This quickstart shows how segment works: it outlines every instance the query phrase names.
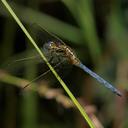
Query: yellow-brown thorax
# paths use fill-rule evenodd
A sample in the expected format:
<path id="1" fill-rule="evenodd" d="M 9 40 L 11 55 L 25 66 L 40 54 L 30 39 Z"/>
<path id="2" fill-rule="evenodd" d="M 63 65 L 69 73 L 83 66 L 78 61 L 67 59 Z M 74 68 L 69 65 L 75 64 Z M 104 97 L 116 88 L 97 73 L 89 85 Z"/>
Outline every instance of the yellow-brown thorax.
<path id="1" fill-rule="evenodd" d="M 51 42 L 50 47 L 51 50 L 56 51 L 60 51 L 64 53 L 65 57 L 67 57 L 70 63 L 76 65 L 77 65 L 81 62 L 80 61 L 76 56 L 73 50 L 68 46 L 64 44 L 60 44 L 58 45 L 57 43 L 53 42 Z"/>

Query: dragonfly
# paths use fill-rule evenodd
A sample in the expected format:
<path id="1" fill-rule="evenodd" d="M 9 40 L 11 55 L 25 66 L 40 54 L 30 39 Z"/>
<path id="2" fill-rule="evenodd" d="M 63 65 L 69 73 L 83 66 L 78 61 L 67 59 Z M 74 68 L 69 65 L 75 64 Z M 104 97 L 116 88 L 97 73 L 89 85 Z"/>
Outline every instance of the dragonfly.
<path id="1" fill-rule="evenodd" d="M 69 64 L 74 65 L 79 68 L 81 69 L 92 77 L 96 79 L 96 80 L 107 88 L 111 90 L 114 93 L 119 96 L 122 96 L 121 92 L 117 89 L 111 84 L 105 80 L 97 74 L 91 70 L 81 62 L 79 58 L 77 56 L 74 50 L 63 42 L 60 38 L 56 36 L 51 33 L 50 33 L 46 30 L 40 26 L 36 24 L 32 25 L 32 35 L 36 33 L 36 38 L 39 42 L 43 43 L 43 47 L 42 50 L 47 59 L 50 63 L 56 65 L 54 66 L 55 68 L 59 66 L 60 64 L 65 63 Z M 23 88 L 25 88 L 30 85 L 28 84 Z M 33 81 L 37 79 L 36 77 L 35 79 L 31 81 Z M 42 76 L 41 74 L 38 78 Z M 46 71 L 45 74 L 47 73 Z"/>

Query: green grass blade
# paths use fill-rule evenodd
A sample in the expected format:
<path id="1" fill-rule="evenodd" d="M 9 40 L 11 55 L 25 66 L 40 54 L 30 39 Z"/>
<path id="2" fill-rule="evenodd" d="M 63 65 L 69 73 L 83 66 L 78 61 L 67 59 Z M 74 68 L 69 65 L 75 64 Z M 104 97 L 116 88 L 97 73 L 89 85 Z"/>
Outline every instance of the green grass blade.
<path id="1" fill-rule="evenodd" d="M 87 122 L 90 127 L 93 128 L 94 128 L 94 126 L 92 122 L 86 113 L 83 108 L 76 99 L 66 85 L 58 75 L 51 65 L 49 63 L 44 55 L 36 44 L 35 42 L 28 32 L 19 19 L 13 11 L 11 7 L 9 5 L 6 0 L 1 0 L 4 5 L 10 13 L 17 23 L 28 38 L 35 48 L 42 58 L 46 63 L 52 72 L 61 84 L 71 99 L 80 112 L 81 114 Z"/>

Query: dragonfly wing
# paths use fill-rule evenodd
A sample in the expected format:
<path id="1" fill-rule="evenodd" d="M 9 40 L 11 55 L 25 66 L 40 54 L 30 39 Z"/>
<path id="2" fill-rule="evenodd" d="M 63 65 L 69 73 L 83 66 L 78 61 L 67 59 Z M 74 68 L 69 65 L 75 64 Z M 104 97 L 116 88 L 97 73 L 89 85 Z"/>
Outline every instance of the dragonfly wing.
<path id="1" fill-rule="evenodd" d="M 53 41 L 54 42 L 55 41 L 60 42 L 64 44 L 64 42 L 59 38 L 55 35 L 49 32 L 44 28 L 43 28 L 40 26 L 36 24 L 32 24 L 30 28 L 31 28 L 30 34 L 31 33 L 34 39 L 36 39 L 37 42 L 42 45 L 45 43 L 50 42 L 48 41 Z"/>

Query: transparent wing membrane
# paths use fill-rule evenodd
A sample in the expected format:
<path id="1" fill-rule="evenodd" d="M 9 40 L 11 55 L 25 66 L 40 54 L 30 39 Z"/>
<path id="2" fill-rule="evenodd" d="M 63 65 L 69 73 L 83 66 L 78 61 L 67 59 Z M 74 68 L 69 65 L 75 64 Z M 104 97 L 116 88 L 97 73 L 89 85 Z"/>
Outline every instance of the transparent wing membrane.
<path id="1" fill-rule="evenodd" d="M 51 41 L 56 42 L 60 42 L 64 44 L 64 42 L 59 38 L 53 34 L 47 31 L 46 29 L 42 28 L 40 28 L 42 27 L 36 24 L 32 24 L 31 27 L 31 31 L 30 32 L 35 39 L 36 39 L 38 43 L 42 45 L 47 42 Z"/>

